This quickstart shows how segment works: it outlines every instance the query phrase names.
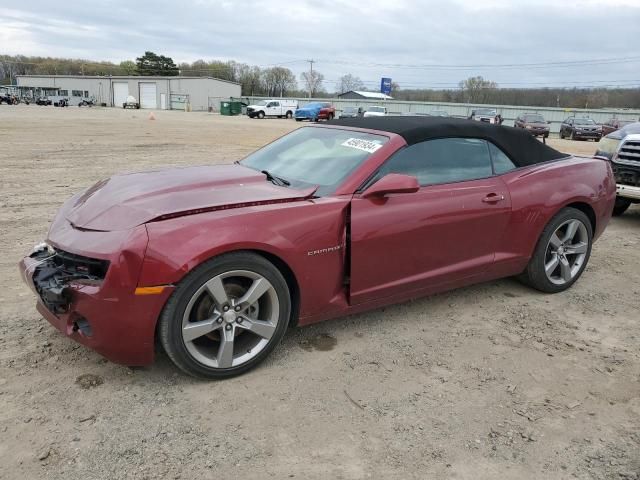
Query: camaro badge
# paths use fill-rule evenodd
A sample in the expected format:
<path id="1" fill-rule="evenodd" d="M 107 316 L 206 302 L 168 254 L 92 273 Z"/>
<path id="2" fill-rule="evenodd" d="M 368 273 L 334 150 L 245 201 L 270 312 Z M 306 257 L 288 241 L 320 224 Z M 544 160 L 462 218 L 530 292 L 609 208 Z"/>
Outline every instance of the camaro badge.
<path id="1" fill-rule="evenodd" d="M 338 246 L 329 247 L 321 249 L 309 251 L 307 253 L 308 256 L 313 256 L 317 255 L 324 254 L 340 250 L 342 247 L 342 245 L 336 245 Z"/>

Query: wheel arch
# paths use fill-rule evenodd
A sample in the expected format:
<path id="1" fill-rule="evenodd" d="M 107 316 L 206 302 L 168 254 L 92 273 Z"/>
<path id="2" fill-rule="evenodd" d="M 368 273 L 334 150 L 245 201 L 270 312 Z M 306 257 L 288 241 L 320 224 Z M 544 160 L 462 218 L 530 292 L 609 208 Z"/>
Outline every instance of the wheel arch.
<path id="1" fill-rule="evenodd" d="M 592 206 L 585 202 L 576 201 L 563 206 L 556 214 L 565 208 L 574 208 L 582 212 L 589 218 L 592 229 L 594 235 L 596 231 L 596 215 L 594 210 Z"/>
<path id="2" fill-rule="evenodd" d="M 257 246 L 248 246 L 228 249 L 219 250 L 212 254 L 198 258 L 198 262 L 190 264 L 188 269 L 183 269 L 182 274 L 174 283 L 176 285 L 184 280 L 188 274 L 201 265 L 213 259 L 224 255 L 236 253 L 252 253 L 262 257 L 274 265 L 274 266 L 283 276 L 289 289 L 291 298 L 291 309 L 290 326 L 297 326 L 301 300 L 300 284 L 296 275 L 293 269 L 280 255 Z"/>

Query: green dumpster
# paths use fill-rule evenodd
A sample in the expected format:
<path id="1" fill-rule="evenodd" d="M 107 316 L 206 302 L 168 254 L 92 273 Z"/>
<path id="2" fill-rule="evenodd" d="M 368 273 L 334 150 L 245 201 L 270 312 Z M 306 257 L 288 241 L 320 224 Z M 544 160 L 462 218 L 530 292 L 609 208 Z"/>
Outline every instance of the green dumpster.
<path id="1" fill-rule="evenodd" d="M 230 102 L 231 115 L 240 115 L 242 112 L 242 102 L 238 101 L 230 101 L 229 104 Z"/>
<path id="2" fill-rule="evenodd" d="M 231 115 L 231 102 L 227 101 L 221 101 L 220 106 L 220 114 L 223 115 Z"/>

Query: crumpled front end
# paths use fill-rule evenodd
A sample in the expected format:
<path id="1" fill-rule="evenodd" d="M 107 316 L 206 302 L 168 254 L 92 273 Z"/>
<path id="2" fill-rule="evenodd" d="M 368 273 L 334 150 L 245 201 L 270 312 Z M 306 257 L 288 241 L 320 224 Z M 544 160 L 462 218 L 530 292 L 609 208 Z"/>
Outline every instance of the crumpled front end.
<path id="1" fill-rule="evenodd" d="M 142 295 L 135 293 L 148 240 L 145 225 L 126 231 L 100 232 L 75 229 L 64 217 L 64 206 L 53 224 L 46 243 L 38 247 L 19 263 L 20 272 L 25 282 L 37 296 L 37 308 L 44 318 L 65 335 L 94 350 L 113 362 L 129 365 L 146 365 L 152 363 L 154 356 L 154 332 L 157 319 L 173 288 L 169 285 L 158 294 Z"/>

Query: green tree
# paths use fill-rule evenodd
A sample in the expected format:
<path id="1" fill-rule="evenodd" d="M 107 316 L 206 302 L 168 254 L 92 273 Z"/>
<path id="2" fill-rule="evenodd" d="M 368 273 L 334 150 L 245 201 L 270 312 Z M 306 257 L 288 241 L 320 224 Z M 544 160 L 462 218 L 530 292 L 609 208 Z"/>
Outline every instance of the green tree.
<path id="1" fill-rule="evenodd" d="M 135 75 L 137 71 L 137 68 L 136 63 L 130 60 L 121 61 L 119 65 L 121 72 L 122 75 Z"/>
<path id="2" fill-rule="evenodd" d="M 179 71 L 173 60 L 169 57 L 161 56 L 147 50 L 144 55 L 141 57 L 136 58 L 136 67 L 138 75 L 149 76 L 167 76 L 178 75 Z"/>

